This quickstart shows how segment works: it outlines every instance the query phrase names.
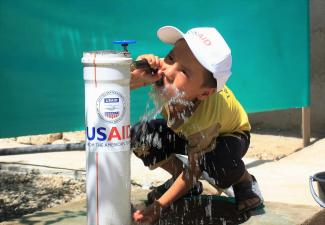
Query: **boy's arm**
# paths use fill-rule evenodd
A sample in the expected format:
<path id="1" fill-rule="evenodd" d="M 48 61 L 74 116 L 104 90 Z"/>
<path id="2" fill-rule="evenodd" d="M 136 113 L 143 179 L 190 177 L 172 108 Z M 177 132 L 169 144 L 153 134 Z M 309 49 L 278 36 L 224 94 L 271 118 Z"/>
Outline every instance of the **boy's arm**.
<path id="1" fill-rule="evenodd" d="M 157 202 L 162 208 L 169 206 L 173 202 L 179 198 L 184 195 L 190 190 L 200 177 L 203 174 L 199 166 L 199 161 L 201 157 L 204 153 L 212 150 L 215 146 L 216 141 L 215 140 L 219 133 L 220 124 L 215 125 L 188 136 L 188 143 L 189 141 L 188 149 L 189 153 L 188 155 L 189 165 L 189 169 L 182 172 L 175 181 L 174 183 Z"/>
<path id="2" fill-rule="evenodd" d="M 150 224 L 154 222 L 159 218 L 162 208 L 165 208 L 182 196 L 186 194 L 193 186 L 201 175 L 202 173 L 198 165 L 199 159 L 201 153 L 195 153 L 189 155 L 189 169 L 182 172 L 177 178 L 171 187 L 157 200 L 150 206 L 143 210 L 137 210 L 133 215 L 133 219 L 138 222 L 146 223 Z"/>
<path id="3" fill-rule="evenodd" d="M 195 153 L 196 154 L 190 154 L 189 157 L 189 167 L 187 170 L 183 170 L 183 171 L 177 178 L 173 184 L 157 201 L 157 202 L 161 208 L 163 208 L 167 207 L 172 203 L 184 195 L 191 189 L 201 176 L 202 172 L 199 167 L 199 154 Z"/>

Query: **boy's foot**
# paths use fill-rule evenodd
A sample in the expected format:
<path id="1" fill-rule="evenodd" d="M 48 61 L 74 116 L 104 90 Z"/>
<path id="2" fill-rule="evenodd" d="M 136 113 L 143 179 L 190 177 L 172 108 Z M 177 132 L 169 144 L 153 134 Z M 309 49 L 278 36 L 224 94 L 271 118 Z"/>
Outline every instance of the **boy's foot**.
<path id="1" fill-rule="evenodd" d="M 146 204 L 149 205 L 155 201 L 155 200 L 160 198 L 172 185 L 174 183 L 174 179 L 172 178 L 171 178 L 161 185 L 157 187 L 155 187 L 152 191 L 147 194 L 147 200 Z M 199 181 L 198 181 L 193 188 L 189 190 L 189 192 L 185 195 L 182 197 L 186 197 L 197 196 L 203 193 L 203 186 L 201 182 Z"/>
<path id="2" fill-rule="evenodd" d="M 245 212 L 250 210 L 254 210 L 263 205 L 263 198 L 257 182 L 254 176 L 252 175 L 251 174 L 252 180 L 250 181 L 244 181 L 234 185 L 233 184 L 233 188 L 237 205 L 237 208 L 239 212 Z"/>

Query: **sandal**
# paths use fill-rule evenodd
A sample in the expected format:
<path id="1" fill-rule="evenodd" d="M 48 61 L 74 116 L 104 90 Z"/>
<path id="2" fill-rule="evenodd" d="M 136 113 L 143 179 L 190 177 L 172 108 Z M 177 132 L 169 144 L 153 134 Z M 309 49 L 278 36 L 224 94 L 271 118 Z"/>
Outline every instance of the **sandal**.
<path id="1" fill-rule="evenodd" d="M 249 211 L 253 211 L 260 208 L 261 207 L 263 207 L 263 198 L 257 182 L 254 176 L 252 174 L 252 181 L 247 182 L 243 182 L 233 185 L 233 189 L 234 191 L 237 208 L 240 213 Z M 258 198 L 258 202 L 251 204 L 246 202 L 248 201 L 246 200 L 255 199 Z M 245 207 L 243 209 L 239 209 L 239 205 L 242 203 Z"/>
<path id="2" fill-rule="evenodd" d="M 152 191 L 147 194 L 147 199 L 146 204 L 148 205 L 152 204 L 155 200 L 160 198 L 172 185 L 174 183 L 174 179 L 172 178 L 171 178 L 161 185 L 157 187 L 155 187 Z M 181 197 L 188 197 L 197 196 L 203 193 L 203 186 L 201 182 L 199 180 L 192 189 L 190 189 L 188 193 Z"/>

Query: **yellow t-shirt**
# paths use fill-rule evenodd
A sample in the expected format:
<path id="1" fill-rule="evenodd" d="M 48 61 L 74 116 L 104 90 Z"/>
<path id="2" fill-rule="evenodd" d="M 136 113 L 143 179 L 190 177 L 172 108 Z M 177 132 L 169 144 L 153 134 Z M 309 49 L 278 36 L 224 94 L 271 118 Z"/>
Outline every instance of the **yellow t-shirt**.
<path id="1" fill-rule="evenodd" d="M 174 119 L 169 117 L 168 107 L 164 107 L 162 114 L 167 121 L 168 126 L 175 132 L 184 136 L 195 150 L 193 151 L 206 151 L 206 149 L 217 136 L 233 133 L 235 132 L 244 133 L 244 131 L 250 131 L 251 127 L 248 118 L 247 114 L 231 90 L 226 86 L 219 92 L 211 95 L 203 101 L 201 101 L 196 109 L 189 118 L 177 123 Z"/>

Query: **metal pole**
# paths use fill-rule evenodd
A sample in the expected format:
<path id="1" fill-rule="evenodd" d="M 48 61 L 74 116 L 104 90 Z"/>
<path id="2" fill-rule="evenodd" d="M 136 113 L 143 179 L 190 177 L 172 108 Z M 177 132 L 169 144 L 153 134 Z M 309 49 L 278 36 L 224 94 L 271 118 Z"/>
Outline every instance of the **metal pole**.
<path id="1" fill-rule="evenodd" d="M 302 110 L 302 133 L 303 143 L 303 147 L 307 147 L 310 143 L 310 107 L 303 107 Z"/>

